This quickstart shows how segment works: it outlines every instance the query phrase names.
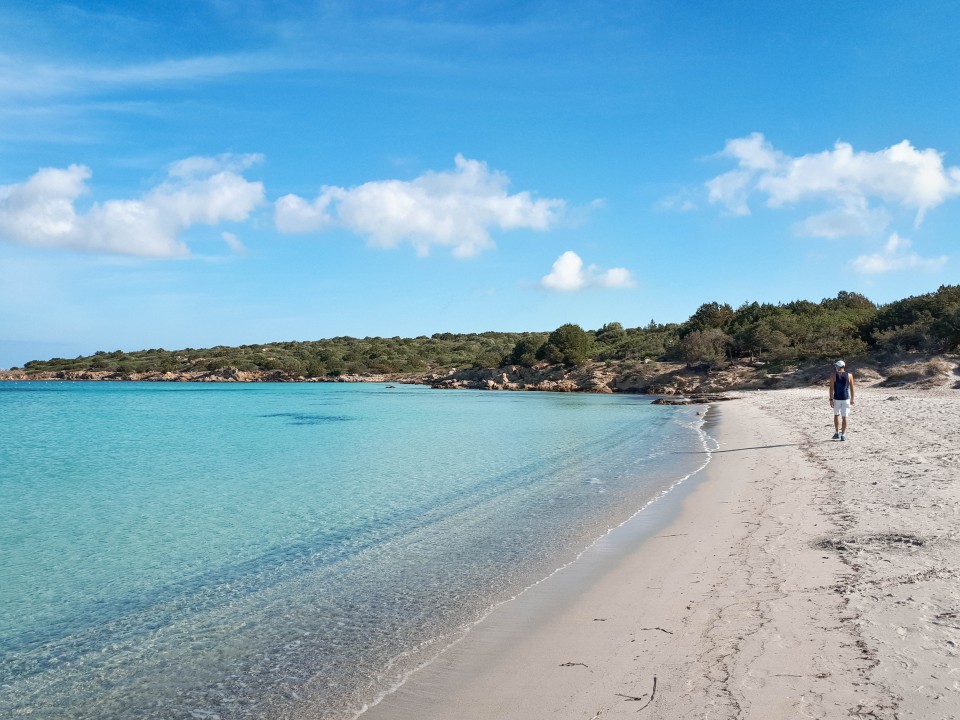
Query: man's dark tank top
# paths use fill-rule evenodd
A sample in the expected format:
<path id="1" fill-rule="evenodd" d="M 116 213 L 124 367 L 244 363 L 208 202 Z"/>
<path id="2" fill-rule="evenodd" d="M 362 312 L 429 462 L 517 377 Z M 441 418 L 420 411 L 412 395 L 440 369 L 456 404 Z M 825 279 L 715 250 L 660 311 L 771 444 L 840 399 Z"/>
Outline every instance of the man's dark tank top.
<path id="1" fill-rule="evenodd" d="M 834 395 L 835 400 L 850 400 L 849 389 L 849 377 L 846 371 L 842 372 L 838 372 L 835 374 Z"/>

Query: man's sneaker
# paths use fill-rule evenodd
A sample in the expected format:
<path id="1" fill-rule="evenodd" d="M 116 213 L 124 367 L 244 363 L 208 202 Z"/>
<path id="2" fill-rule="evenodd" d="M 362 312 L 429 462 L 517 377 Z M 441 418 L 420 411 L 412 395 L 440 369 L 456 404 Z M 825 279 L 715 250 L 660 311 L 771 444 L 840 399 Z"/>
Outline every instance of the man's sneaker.
<path id="1" fill-rule="evenodd" d="M 841 434 L 840 436 L 840 440 L 843 441 L 847 440 L 846 439 L 845 434 Z"/>
<path id="2" fill-rule="evenodd" d="M 839 432 L 837 432 L 833 435 L 832 439 L 837 440 L 841 438 L 841 436 Z"/>

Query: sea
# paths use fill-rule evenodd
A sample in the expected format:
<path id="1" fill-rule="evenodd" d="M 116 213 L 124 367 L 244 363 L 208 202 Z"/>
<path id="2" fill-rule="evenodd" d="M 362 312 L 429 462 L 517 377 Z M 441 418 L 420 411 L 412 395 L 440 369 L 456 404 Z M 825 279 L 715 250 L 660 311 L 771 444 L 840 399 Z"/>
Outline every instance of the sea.
<path id="1" fill-rule="evenodd" d="M 337 383 L 168 383 L 43 381 L 0 384 L 0 717 L 41 719 L 352 720 L 500 606 L 572 562 L 609 530 L 638 517 L 704 468 L 712 449 L 701 406 L 657 406 L 647 396 L 435 390 L 423 386 Z"/>

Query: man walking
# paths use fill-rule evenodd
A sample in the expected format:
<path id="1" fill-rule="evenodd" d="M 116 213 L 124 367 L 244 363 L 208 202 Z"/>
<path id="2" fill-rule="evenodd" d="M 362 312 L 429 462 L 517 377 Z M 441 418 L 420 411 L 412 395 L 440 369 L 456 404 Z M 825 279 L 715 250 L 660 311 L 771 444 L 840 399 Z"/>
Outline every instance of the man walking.
<path id="1" fill-rule="evenodd" d="M 842 441 L 846 440 L 847 425 L 850 408 L 854 403 L 854 380 L 853 375 L 845 371 L 845 363 L 842 359 L 835 363 L 835 370 L 830 385 L 829 395 L 834 414 L 835 433 L 833 439 Z"/>

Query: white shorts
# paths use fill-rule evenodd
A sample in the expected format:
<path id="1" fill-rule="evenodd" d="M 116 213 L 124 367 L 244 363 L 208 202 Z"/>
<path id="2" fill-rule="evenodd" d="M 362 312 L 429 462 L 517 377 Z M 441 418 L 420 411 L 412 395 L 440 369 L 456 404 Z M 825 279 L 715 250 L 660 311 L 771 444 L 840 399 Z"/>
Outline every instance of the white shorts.
<path id="1" fill-rule="evenodd" d="M 851 403 L 850 399 L 842 400 L 834 399 L 834 414 L 838 416 L 846 417 L 849 415 Z"/>

